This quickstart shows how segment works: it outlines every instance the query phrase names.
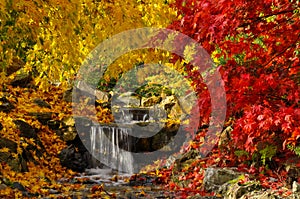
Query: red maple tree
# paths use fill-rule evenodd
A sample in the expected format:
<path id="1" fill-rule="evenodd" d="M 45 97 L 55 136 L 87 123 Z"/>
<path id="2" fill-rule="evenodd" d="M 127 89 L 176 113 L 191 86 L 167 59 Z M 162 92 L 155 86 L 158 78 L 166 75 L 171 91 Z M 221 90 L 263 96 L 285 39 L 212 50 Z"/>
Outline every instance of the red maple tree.
<path id="1" fill-rule="evenodd" d="M 233 151 L 241 150 L 249 154 L 249 160 L 254 153 L 258 154 L 265 149 L 274 149 L 276 153 L 269 155 L 270 159 L 282 161 L 281 154 L 288 154 L 293 155 L 290 146 L 295 147 L 299 145 L 300 137 L 300 103 L 299 96 L 300 76 L 299 53 L 300 20 L 299 2 L 291 0 L 260 0 L 256 1 L 244 0 L 231 1 L 225 0 L 177 0 L 173 5 L 179 12 L 180 19 L 172 23 L 169 28 L 179 31 L 191 37 L 201 44 L 210 54 L 214 52 L 219 61 L 219 70 L 225 83 L 227 106 L 227 120 L 233 128 L 231 134 L 232 144 L 228 153 L 232 161 L 238 161 Z M 193 70 L 191 65 L 187 65 L 188 78 L 192 78 L 197 89 L 202 106 L 202 112 L 201 123 L 207 123 L 207 106 L 210 102 L 210 97 L 198 73 Z"/>

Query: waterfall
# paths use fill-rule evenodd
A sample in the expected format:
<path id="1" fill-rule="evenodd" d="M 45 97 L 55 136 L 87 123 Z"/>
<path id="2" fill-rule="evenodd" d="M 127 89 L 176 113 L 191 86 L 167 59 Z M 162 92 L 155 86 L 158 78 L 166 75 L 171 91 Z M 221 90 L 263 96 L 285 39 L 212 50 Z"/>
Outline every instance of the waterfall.
<path id="1" fill-rule="evenodd" d="M 131 129 L 129 128 L 113 126 L 92 126 L 90 134 L 91 148 L 91 154 L 102 163 L 112 168 L 122 172 L 133 173 L 134 169 L 133 165 L 134 165 L 133 157 L 130 150 L 132 144 L 129 135 Z"/>
<path id="2" fill-rule="evenodd" d="M 144 114 L 143 119 L 142 121 L 145 122 L 148 116 L 148 114 Z"/>

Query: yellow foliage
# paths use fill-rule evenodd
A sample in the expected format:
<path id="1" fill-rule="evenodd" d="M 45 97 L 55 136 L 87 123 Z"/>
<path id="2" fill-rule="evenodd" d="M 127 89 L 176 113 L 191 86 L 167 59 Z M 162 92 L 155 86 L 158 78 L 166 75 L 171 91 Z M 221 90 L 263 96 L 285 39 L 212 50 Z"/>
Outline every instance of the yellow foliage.
<path id="1" fill-rule="evenodd" d="M 42 187 L 48 187 L 65 193 L 84 187 L 75 184 L 61 185 L 54 180 L 70 177 L 76 174 L 62 167 L 59 163 L 57 155 L 66 145 L 56 134 L 29 114 L 33 112 L 50 112 L 47 108 L 40 107 L 33 103 L 32 99 L 39 98 L 49 103 L 53 114 L 53 120 L 60 120 L 65 117 L 72 115 L 72 104 L 61 100 L 63 91 L 74 79 L 76 73 L 88 54 L 100 43 L 106 39 L 120 32 L 136 28 L 149 27 L 166 27 L 176 16 L 176 11 L 169 7 L 170 1 L 162 0 L 111 0 L 96 1 L 92 0 L 37 0 L 33 1 L 21 0 L 11 0 L 7 1 L 0 1 L 0 83 L 1 87 L 13 78 L 14 74 L 7 78 L 4 73 L 15 58 L 26 62 L 23 69 L 34 74 L 34 82 L 42 89 L 5 87 L 8 100 L 16 107 L 9 113 L 0 112 L 0 122 L 3 126 L 0 135 L 17 143 L 17 153 L 12 154 L 12 158 L 18 158 L 29 145 L 39 147 L 34 139 L 22 138 L 18 135 L 19 131 L 12 120 L 21 119 L 27 122 L 35 128 L 39 130 L 38 137 L 45 149 L 45 153 L 38 157 L 35 151 L 31 151 L 33 158 L 38 164 L 27 162 L 29 172 L 17 173 L 13 171 L 5 164 L 0 164 L 1 174 L 12 182 L 20 182 L 29 192 L 47 195 L 49 190 Z M 154 49 L 143 49 L 128 53 L 118 58 L 107 70 L 105 77 L 108 81 L 111 77 L 116 77 L 129 70 L 138 63 L 160 63 L 184 73 L 182 62 L 168 63 L 171 56 L 170 52 Z M 97 120 L 102 123 L 108 123 L 114 120 L 110 110 L 98 106 L 92 119 Z M 12 198 L 23 198 L 20 191 L 9 188 L 0 191 L 0 197 L 12 196 Z M 82 105 L 82 112 L 93 113 L 94 106 Z M 0 152 L 9 152 L 9 148 L 2 148 Z M 52 84 L 60 84 L 60 88 L 50 85 Z M 140 78 L 144 77 L 140 71 Z M 1 91 L 1 96 L 5 95 Z"/>
<path id="2" fill-rule="evenodd" d="M 0 48 L 4 50 L 3 58 L 8 63 L 12 63 L 12 58 L 16 56 L 26 59 L 25 69 L 37 73 L 36 83 L 42 88 L 46 90 L 49 83 L 55 84 L 66 81 L 72 81 L 76 72 L 83 61 L 91 50 L 104 40 L 116 34 L 130 29 L 146 27 L 166 27 L 176 16 L 176 11 L 169 7 L 170 2 L 163 0 L 126 0 L 128 1 L 116 0 L 111 1 L 77 0 L 68 1 L 62 0 L 54 0 L 44 1 L 40 0 L 32 1 L 15 1 L 13 0 L 0 3 L 0 16 L 5 21 L 10 20 L 7 14 L 11 9 L 20 15 L 14 17 L 15 23 L 5 34 L 8 39 L 6 42 L 12 42 L 23 52 L 21 54 L 7 44 L 0 43 Z M 125 70 L 121 59 L 120 62 L 116 63 L 115 74 Z M 126 59 L 131 66 L 137 62 L 136 57 L 128 55 Z M 127 64 L 125 69 L 129 69 Z"/>

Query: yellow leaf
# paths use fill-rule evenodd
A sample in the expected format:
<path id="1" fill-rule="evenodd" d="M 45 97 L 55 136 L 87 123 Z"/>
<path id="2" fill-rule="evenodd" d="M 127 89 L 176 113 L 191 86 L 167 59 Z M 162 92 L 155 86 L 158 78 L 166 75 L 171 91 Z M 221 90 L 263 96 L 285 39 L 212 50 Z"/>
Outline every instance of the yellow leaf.
<path id="1" fill-rule="evenodd" d="M 2 149 L 1 147 L 0 152 L 2 152 L 6 153 L 10 151 L 10 149 L 6 147 L 3 148 Z"/>

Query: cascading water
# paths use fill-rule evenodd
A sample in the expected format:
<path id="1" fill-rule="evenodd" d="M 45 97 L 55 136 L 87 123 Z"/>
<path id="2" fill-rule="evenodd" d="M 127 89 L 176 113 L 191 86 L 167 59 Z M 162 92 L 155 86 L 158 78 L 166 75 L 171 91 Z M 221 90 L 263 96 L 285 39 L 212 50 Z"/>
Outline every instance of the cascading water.
<path id="1" fill-rule="evenodd" d="M 134 169 L 134 163 L 132 155 L 130 149 L 132 144 L 130 139 L 129 134 L 131 130 L 130 128 L 114 126 L 104 126 L 98 125 L 100 126 L 92 126 L 90 134 L 91 144 L 91 153 L 95 158 L 99 160 L 104 164 L 112 168 L 112 169 L 116 169 L 123 172 L 129 173 L 133 173 Z"/>

